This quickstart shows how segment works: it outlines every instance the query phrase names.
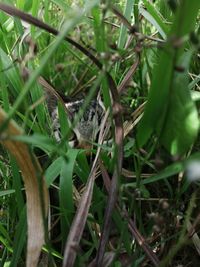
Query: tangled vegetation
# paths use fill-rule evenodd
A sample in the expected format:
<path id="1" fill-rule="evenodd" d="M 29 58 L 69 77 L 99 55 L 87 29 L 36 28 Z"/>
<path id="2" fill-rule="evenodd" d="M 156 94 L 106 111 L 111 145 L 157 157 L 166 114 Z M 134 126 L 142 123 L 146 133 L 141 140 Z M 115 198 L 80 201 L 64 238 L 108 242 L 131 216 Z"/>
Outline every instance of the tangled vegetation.
<path id="1" fill-rule="evenodd" d="M 89 1 L 51 0 L 37 1 L 19 0 L 0 2 L 0 206 L 0 266 L 81 266 L 104 266 L 123 267 L 154 266 L 199 266 L 200 242 L 198 234 L 200 220 L 199 205 L 200 156 L 199 151 L 199 81 L 200 55 L 199 0 L 154 0 Z M 84 117 L 94 99 L 100 102 L 102 115 L 98 126 L 96 140 L 89 140 L 85 148 L 70 145 L 80 119 Z M 55 135 L 55 124 L 49 111 L 47 100 L 50 95 L 56 99 L 58 107 L 60 141 Z M 83 104 L 71 120 L 65 104 L 66 99 L 73 102 L 83 100 Z"/>

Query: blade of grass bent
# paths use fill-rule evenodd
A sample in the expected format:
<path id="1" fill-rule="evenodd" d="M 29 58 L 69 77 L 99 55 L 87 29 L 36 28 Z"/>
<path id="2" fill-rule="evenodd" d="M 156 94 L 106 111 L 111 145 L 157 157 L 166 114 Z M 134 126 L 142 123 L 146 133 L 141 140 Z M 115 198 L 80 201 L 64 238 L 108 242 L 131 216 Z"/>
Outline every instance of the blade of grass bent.
<path id="1" fill-rule="evenodd" d="M 27 209 L 28 231 L 28 240 L 27 251 L 26 266 L 36 266 L 40 255 L 42 244 L 43 246 L 44 240 L 43 215 L 47 215 L 48 207 L 48 192 L 43 179 L 42 181 L 42 188 L 39 188 L 38 179 L 39 172 L 41 172 L 40 168 L 39 163 L 35 160 L 37 167 L 33 164 L 31 155 L 28 148 L 25 144 L 10 140 L 8 138 L 4 139 L 2 134 L 1 143 L 15 158 L 22 172 L 24 180 L 26 192 L 27 202 Z M 6 129 L 3 134 L 8 137 L 14 135 L 21 135 L 22 133 L 21 129 L 13 122 L 15 121 L 10 121 Z M 4 122 L 7 116 L 0 108 L 0 125 Z M 45 206 L 42 209 L 41 204 L 40 191 L 41 189 Z M 42 214 L 42 210 L 44 210 L 45 214 Z M 34 230 L 37 229 L 37 231 Z"/>
<path id="2" fill-rule="evenodd" d="M 100 240 L 99 249 L 98 247 L 96 263 L 98 267 L 102 266 L 103 259 L 105 251 L 106 245 L 108 241 L 111 225 L 112 214 L 117 200 L 118 188 L 119 180 L 122 168 L 123 154 L 123 129 L 122 108 L 119 99 L 119 94 L 117 90 L 116 86 L 112 79 L 108 76 L 107 77 L 107 78 L 111 93 L 113 102 L 113 107 L 112 105 L 113 113 L 113 118 L 115 130 L 114 135 L 115 148 L 114 155 L 114 172 L 112 176 L 111 184 L 109 192 L 108 203 L 106 207 L 104 222 L 102 233 Z"/>

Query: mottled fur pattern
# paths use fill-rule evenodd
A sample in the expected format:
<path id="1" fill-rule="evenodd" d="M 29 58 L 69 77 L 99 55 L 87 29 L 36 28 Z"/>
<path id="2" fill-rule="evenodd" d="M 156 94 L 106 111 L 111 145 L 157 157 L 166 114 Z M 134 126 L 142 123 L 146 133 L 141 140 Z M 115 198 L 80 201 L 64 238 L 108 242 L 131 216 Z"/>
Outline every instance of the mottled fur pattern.
<path id="1" fill-rule="evenodd" d="M 104 108 L 102 104 L 101 104 L 96 100 L 92 100 L 87 107 L 83 114 L 83 115 L 78 121 L 73 130 L 75 134 L 76 138 L 78 142 L 78 147 L 84 147 L 86 143 L 89 143 L 94 142 L 99 131 L 100 123 L 104 112 Z M 52 118 L 54 134 L 57 141 L 60 141 L 61 137 L 60 132 L 60 128 L 58 112 L 57 101 L 53 101 L 51 100 L 48 104 L 49 111 Z M 74 100 L 68 101 L 65 105 L 66 108 L 72 116 L 72 118 L 70 118 L 68 122 L 70 125 L 82 107 L 84 102 L 84 99 L 80 99 L 78 100 Z M 54 106 L 49 106 L 52 102 Z"/>

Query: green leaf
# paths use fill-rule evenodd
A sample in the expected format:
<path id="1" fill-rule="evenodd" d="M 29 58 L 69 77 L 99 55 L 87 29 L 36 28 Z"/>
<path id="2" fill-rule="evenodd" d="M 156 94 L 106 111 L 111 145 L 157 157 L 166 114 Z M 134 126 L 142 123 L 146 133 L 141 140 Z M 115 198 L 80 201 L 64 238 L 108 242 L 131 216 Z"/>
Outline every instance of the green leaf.
<path id="1" fill-rule="evenodd" d="M 45 180 L 48 187 L 51 185 L 58 176 L 60 173 L 61 168 L 63 160 L 63 157 L 60 157 L 53 161 L 53 162 L 46 170 L 44 176 L 45 176 Z"/>
<path id="2" fill-rule="evenodd" d="M 159 58 L 158 62 L 154 68 L 153 74 L 153 79 L 148 98 L 148 101 L 146 105 L 144 114 L 140 124 L 138 128 L 137 139 L 139 146 L 143 146 L 147 141 L 155 130 L 159 122 L 163 120 L 164 116 L 167 106 L 167 101 L 169 97 L 169 90 L 173 72 L 173 50 L 169 54 L 162 51 Z M 166 67 L 159 67 L 164 66 Z"/>
<path id="3" fill-rule="evenodd" d="M 21 213 L 21 215 L 18 223 L 16 228 L 14 244 L 13 245 L 13 253 L 10 265 L 10 267 L 15 267 L 19 266 L 18 264 L 23 248 L 25 244 L 26 240 L 27 224 L 26 211 L 25 207 L 24 207 Z"/>
<path id="4" fill-rule="evenodd" d="M 17 95 L 20 93 L 22 86 L 22 81 L 20 80 L 20 76 L 18 70 L 14 65 L 13 62 L 8 55 L 4 52 L 2 48 L 0 46 L 0 53 L 1 67 L 4 68 L 0 70 L 4 75 L 6 77 L 6 81 L 12 86 L 13 89 L 14 90 L 9 92 L 13 95 L 13 97 L 19 96 Z"/>
<path id="5" fill-rule="evenodd" d="M 184 170 L 184 163 L 180 162 L 176 162 L 178 163 L 174 163 L 170 165 L 163 170 L 159 173 L 147 179 L 144 179 L 142 182 L 143 186 L 144 185 L 156 182 L 167 178 L 171 177 L 176 174 L 179 173 Z"/>
<path id="6" fill-rule="evenodd" d="M 61 208 L 62 206 L 64 210 L 67 211 L 66 216 L 69 212 L 71 213 L 74 209 L 73 205 L 72 190 L 72 184 L 73 172 L 76 159 L 77 155 L 78 155 L 79 151 L 78 149 L 69 149 L 67 155 L 67 161 L 63 159 L 63 160 L 60 173 L 60 194 Z"/>
<path id="7" fill-rule="evenodd" d="M 120 33 L 119 37 L 118 44 L 117 44 L 119 49 L 123 49 L 125 45 L 127 38 L 128 35 L 127 28 L 122 22 L 120 29 Z M 134 8 L 135 0 L 127 0 L 126 3 L 125 9 L 124 12 L 124 16 L 130 23 L 131 19 L 131 16 L 133 8 Z"/>
<path id="8" fill-rule="evenodd" d="M 120 30 L 119 38 L 117 44 L 118 48 L 123 50 L 126 43 L 128 37 L 128 33 L 127 28 L 123 23 L 121 23 Z M 133 10 L 137 8 L 134 8 L 134 5 L 136 5 L 135 0 L 126 0 L 125 11 L 124 9 L 124 14 L 123 14 L 126 19 L 131 23 L 131 15 Z M 117 74 L 119 70 L 120 66 L 120 62 L 116 62 L 115 69 L 115 74 Z"/>
<path id="9" fill-rule="evenodd" d="M 11 156 L 10 159 L 12 173 L 13 179 L 13 188 L 15 191 L 15 195 L 16 205 L 18 212 L 19 217 L 24 206 L 24 200 L 22 190 L 22 183 L 19 168 L 16 161 L 14 157 Z"/>
<path id="10" fill-rule="evenodd" d="M 186 98 L 188 97 L 186 111 L 178 111 L 178 114 L 183 116 L 183 113 L 187 118 L 186 127 L 184 134 L 188 134 L 188 130 L 190 135 L 184 146 L 180 151 L 180 144 L 184 143 L 181 141 L 176 149 L 169 148 L 169 136 L 167 139 L 168 147 L 170 151 L 183 153 L 194 140 L 197 130 L 197 124 L 193 130 L 191 124 L 192 118 L 197 119 L 195 108 L 190 99 L 189 92 L 184 92 L 180 91 L 178 98 L 178 93 L 173 92 L 177 87 L 177 82 L 180 78 L 180 74 L 175 70 L 181 60 L 179 59 L 184 56 L 184 49 L 186 45 L 185 41 L 185 36 L 189 34 L 193 29 L 200 4 L 198 0 L 189 3 L 187 0 L 182 0 L 175 17 L 175 20 L 172 26 L 170 35 L 168 37 L 168 41 L 163 49 L 159 53 L 159 57 L 158 62 L 155 66 L 153 71 L 154 75 L 149 94 L 147 103 L 143 117 L 138 127 L 137 140 L 139 146 L 142 146 L 146 143 L 153 133 L 156 133 L 158 137 L 163 133 L 163 129 L 168 118 L 168 112 L 171 102 L 176 94 L 176 99 L 184 99 L 184 104 L 186 104 Z M 176 112 L 178 108 L 183 109 L 179 103 Z M 170 125 L 170 129 L 175 126 L 168 124 L 168 128 Z M 183 65 L 182 67 L 187 68 L 188 66 Z M 171 111 L 171 118 L 174 114 Z M 183 129 L 181 128 L 176 130 L 178 131 Z M 179 43 L 175 46 L 176 41 Z M 188 91 L 188 88 L 184 90 Z M 179 131 L 179 137 L 181 134 Z M 183 117 L 179 117 L 179 119 Z"/>
<path id="11" fill-rule="evenodd" d="M 66 138 L 66 141 L 68 141 L 67 138 L 68 140 L 71 130 L 69 128 L 69 123 L 66 112 L 64 109 L 63 105 L 60 103 L 58 103 L 58 109 L 59 119 L 61 131 L 61 136 Z"/>
<path id="12" fill-rule="evenodd" d="M 4 227 L 1 223 L 0 225 L 0 239 L 1 245 L 2 243 L 4 247 L 6 247 L 9 252 L 13 252 L 13 250 L 11 244 L 12 242 L 10 238 L 8 230 L 5 228 Z"/>
<path id="13" fill-rule="evenodd" d="M 66 12 L 67 11 L 69 11 L 70 7 L 70 6 L 66 1 L 62 0 L 53 0 L 50 2 L 52 2 L 58 6 L 58 7 Z"/>
<path id="14" fill-rule="evenodd" d="M 13 189 L 9 190 L 6 190 L 0 191 L 0 197 L 7 195 L 9 195 L 16 192 L 14 191 L 16 190 L 11 190 Z"/>
<path id="15" fill-rule="evenodd" d="M 74 16 L 70 19 L 66 19 L 62 26 L 62 27 L 59 34 L 55 39 L 55 41 L 51 47 L 49 48 L 48 53 L 45 53 L 40 62 L 40 66 L 35 70 L 32 73 L 32 74 L 27 82 L 21 91 L 13 106 L 13 109 L 8 113 L 8 117 L 7 121 L 13 116 L 15 112 L 22 103 L 25 97 L 31 89 L 36 80 L 40 74 L 47 64 L 51 57 L 55 52 L 65 37 L 68 32 L 79 22 L 84 18 L 85 13 L 90 11 L 98 2 L 98 0 L 97 0 L 90 2 L 87 6 L 86 5 L 83 13 L 81 9 L 72 15 Z M 5 123 L 0 127 L 5 127 L 6 121 Z M 12 77 L 12 81 L 14 80 Z M 1 53 L 0 56 L 1 58 Z"/>
<path id="16" fill-rule="evenodd" d="M 52 139 L 47 136 L 46 136 L 39 134 L 34 134 L 30 136 L 24 135 L 14 136 L 13 135 L 11 139 L 14 140 L 21 142 L 22 142 L 33 145 L 40 148 L 41 149 L 48 153 L 48 152 L 52 152 L 54 150 L 58 147 L 56 142 Z"/>
<path id="17" fill-rule="evenodd" d="M 155 27 L 163 38 L 165 40 L 167 35 L 168 29 L 167 25 L 163 22 L 163 18 L 161 14 L 160 14 L 158 10 L 156 10 L 155 6 L 148 1 L 147 0 L 143 0 L 146 9 L 144 9 L 141 5 L 139 8 L 140 13 Z"/>
<path id="18" fill-rule="evenodd" d="M 200 75 L 198 75 L 194 80 L 190 82 L 189 87 L 189 89 L 193 89 L 195 86 L 195 85 L 199 83 L 200 79 Z"/>
<path id="19" fill-rule="evenodd" d="M 16 3 L 17 1 L 16 5 L 18 8 L 23 10 L 25 4 L 25 0 L 17 0 Z"/>
<path id="20" fill-rule="evenodd" d="M 40 105 L 37 104 L 34 109 L 36 109 L 35 110 L 39 124 L 41 129 L 45 129 L 46 123 L 46 119 L 45 109 L 43 103 L 38 104 Z M 39 85 L 38 84 L 34 84 L 32 89 L 30 93 L 31 93 L 32 98 L 32 102 L 35 103 L 40 100 L 43 96 L 43 92 Z"/>
<path id="21" fill-rule="evenodd" d="M 94 21 L 93 20 L 94 28 L 95 38 L 96 48 L 98 52 L 104 52 L 105 50 L 105 38 L 104 29 L 102 25 L 102 20 L 100 11 L 99 7 L 95 7 L 92 9 L 92 13 Z"/>
<path id="22" fill-rule="evenodd" d="M 181 154 L 185 152 L 191 146 L 195 139 L 197 135 L 199 127 L 199 123 L 198 114 L 196 107 L 191 97 L 190 90 L 189 92 L 188 87 L 189 81 L 187 72 L 191 56 L 191 52 L 184 54 L 184 58 L 180 65 L 184 67 L 185 71 L 181 73 L 176 74 L 173 85 L 172 91 L 170 95 L 170 99 L 169 104 L 167 111 L 167 116 L 161 137 L 161 141 L 168 151 L 173 155 Z"/>
<path id="23" fill-rule="evenodd" d="M 79 152 L 79 150 L 75 149 L 69 149 L 67 155 L 67 160 L 63 159 L 61 168 L 60 173 L 60 186 L 59 195 L 60 199 L 61 217 L 61 233 L 63 240 L 63 244 L 65 243 L 66 239 L 66 230 L 70 228 L 74 213 L 73 194 L 73 174 L 76 158 Z"/>

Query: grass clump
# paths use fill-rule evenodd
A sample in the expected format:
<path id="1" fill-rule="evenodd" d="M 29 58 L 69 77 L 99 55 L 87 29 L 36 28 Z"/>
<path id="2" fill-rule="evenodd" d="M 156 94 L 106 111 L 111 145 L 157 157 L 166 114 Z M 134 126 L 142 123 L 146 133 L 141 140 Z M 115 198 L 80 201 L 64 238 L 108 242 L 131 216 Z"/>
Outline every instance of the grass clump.
<path id="1" fill-rule="evenodd" d="M 11 7 L 0 3 L 0 40 L 0 102 L 1 106 L 0 121 L 0 182 L 1 186 L 0 197 L 1 208 L 0 227 L 0 256 L 1 266 L 73 266 L 198 266 L 199 250 L 198 226 L 199 222 L 198 200 L 199 196 L 199 115 L 198 111 L 199 99 L 199 73 L 198 69 L 199 47 L 199 1 L 146 1 L 131 0 L 114 2 L 86 1 L 47 1 L 9 1 Z M 90 140 L 86 149 L 69 145 L 79 122 L 85 115 L 94 99 L 101 99 L 102 113 L 97 140 Z M 58 106 L 61 140 L 57 141 L 54 135 L 55 126 L 45 100 L 52 95 Z M 66 98 L 68 102 L 84 99 L 84 103 L 73 118 L 65 105 Z M 39 231 L 36 239 L 34 231 Z"/>

